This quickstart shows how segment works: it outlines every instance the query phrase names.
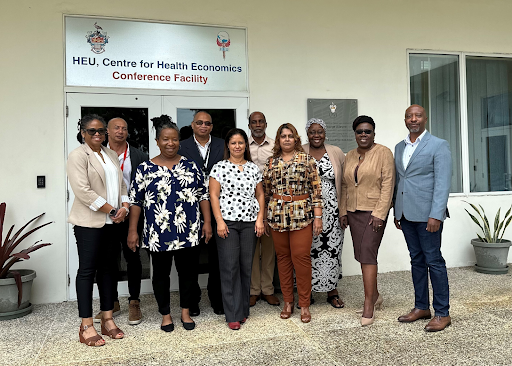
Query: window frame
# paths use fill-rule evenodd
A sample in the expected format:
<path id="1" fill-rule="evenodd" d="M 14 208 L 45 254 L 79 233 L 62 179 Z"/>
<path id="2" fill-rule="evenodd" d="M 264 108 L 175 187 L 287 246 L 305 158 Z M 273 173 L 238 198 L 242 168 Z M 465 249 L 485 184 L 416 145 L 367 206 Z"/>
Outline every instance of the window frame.
<path id="1" fill-rule="evenodd" d="M 502 53 L 484 53 L 456 51 L 433 50 L 419 49 L 406 49 L 406 56 L 407 78 L 407 95 L 408 105 L 411 105 L 411 86 L 410 63 L 410 56 L 416 54 L 449 55 L 453 55 L 458 56 L 459 62 L 459 77 L 460 123 L 460 134 L 462 151 L 461 151 L 462 183 L 462 192 L 450 193 L 449 197 L 489 196 L 493 196 L 512 195 L 512 191 L 470 192 L 470 175 L 469 152 L 468 110 L 467 99 L 467 86 L 466 63 L 466 57 L 474 57 L 505 58 L 512 59 L 512 54 Z"/>

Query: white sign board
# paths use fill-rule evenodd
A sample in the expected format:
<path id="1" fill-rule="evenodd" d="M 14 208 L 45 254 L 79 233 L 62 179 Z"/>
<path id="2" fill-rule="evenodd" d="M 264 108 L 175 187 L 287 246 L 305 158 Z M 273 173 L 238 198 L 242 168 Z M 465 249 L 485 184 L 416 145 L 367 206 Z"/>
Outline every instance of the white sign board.
<path id="1" fill-rule="evenodd" d="M 73 86 L 158 89 L 217 91 L 247 91 L 246 30 L 240 29 L 205 26 L 182 25 L 161 23 L 66 16 L 65 21 L 66 55 L 66 86 Z"/>

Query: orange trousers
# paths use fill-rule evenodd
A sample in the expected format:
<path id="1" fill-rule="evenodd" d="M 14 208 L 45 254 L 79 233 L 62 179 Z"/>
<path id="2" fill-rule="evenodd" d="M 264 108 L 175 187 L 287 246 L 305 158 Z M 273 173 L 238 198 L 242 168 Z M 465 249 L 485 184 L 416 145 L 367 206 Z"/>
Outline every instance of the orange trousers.
<path id="1" fill-rule="evenodd" d="M 305 228 L 300 230 L 280 232 L 272 230 L 272 235 L 277 258 L 278 269 L 282 293 L 285 302 L 294 302 L 293 287 L 293 271 L 295 268 L 295 273 L 297 286 L 297 290 L 299 297 L 299 306 L 304 307 L 309 307 L 312 285 L 311 247 L 312 243 L 312 223 Z"/>

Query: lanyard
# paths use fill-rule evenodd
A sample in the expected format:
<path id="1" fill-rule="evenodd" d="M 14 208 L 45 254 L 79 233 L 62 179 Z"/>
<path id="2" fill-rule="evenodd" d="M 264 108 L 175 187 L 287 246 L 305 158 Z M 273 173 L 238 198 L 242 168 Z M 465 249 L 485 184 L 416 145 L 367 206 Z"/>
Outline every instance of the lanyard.
<path id="1" fill-rule="evenodd" d="M 203 160 L 203 165 L 202 169 L 205 173 L 207 170 L 207 168 L 209 157 L 211 145 L 211 142 L 208 146 L 208 147 L 205 158 Z M 197 145 L 197 142 L 195 145 L 198 152 L 201 157 L 202 157 L 201 151 Z"/>
<path id="2" fill-rule="evenodd" d="M 124 164 L 126 159 L 128 147 L 128 143 L 126 146 L 126 148 L 124 154 L 122 163 L 120 168 L 121 168 L 122 171 L 124 171 Z"/>

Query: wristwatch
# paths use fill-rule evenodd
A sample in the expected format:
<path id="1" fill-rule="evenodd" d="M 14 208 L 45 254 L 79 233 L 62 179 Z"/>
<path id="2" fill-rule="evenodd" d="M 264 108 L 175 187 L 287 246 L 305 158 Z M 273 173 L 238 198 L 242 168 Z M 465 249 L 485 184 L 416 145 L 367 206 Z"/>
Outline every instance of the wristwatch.
<path id="1" fill-rule="evenodd" d="M 117 211 L 115 208 L 112 208 L 109 212 L 109 216 L 115 216 Z"/>

